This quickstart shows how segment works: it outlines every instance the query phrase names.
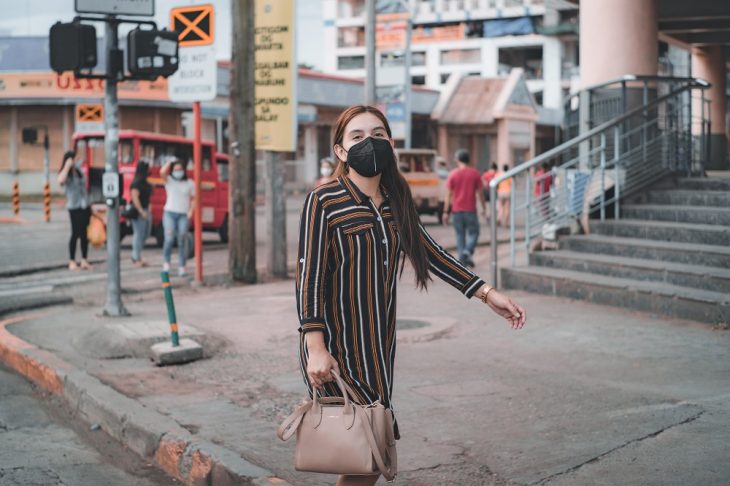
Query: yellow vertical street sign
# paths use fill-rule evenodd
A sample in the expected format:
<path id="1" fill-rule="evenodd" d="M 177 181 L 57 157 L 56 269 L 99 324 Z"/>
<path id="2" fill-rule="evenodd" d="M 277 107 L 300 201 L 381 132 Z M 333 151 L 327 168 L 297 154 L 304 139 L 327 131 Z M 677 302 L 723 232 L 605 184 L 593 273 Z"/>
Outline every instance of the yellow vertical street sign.
<path id="1" fill-rule="evenodd" d="M 297 143 L 297 99 L 296 94 L 297 71 L 295 37 L 295 0 L 255 0 L 255 89 L 256 149 L 286 152 L 296 151 Z"/>

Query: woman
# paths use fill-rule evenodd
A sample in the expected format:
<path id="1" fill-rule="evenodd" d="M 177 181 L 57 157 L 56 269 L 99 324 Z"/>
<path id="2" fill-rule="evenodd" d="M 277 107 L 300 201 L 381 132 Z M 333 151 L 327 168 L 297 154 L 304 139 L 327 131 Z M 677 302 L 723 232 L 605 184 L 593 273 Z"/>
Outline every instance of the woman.
<path id="1" fill-rule="evenodd" d="M 178 275 L 183 277 L 187 274 L 185 268 L 186 261 L 185 240 L 188 233 L 189 221 L 192 217 L 193 201 L 195 195 L 193 182 L 188 179 L 184 163 L 176 158 L 164 165 L 160 172 L 161 177 L 165 183 L 166 195 L 163 217 L 164 241 L 163 254 L 164 258 L 163 271 L 169 272 L 172 249 L 176 237 L 177 239 L 179 260 Z"/>
<path id="2" fill-rule="evenodd" d="M 77 270 L 79 266 L 76 261 L 76 255 L 77 241 L 80 240 L 81 256 L 80 269 L 92 269 L 88 261 L 88 243 L 87 228 L 90 222 L 91 212 L 89 205 L 86 184 L 86 178 L 82 170 L 82 161 L 75 162 L 75 152 L 69 151 L 64 154 L 62 164 L 57 177 L 58 183 L 65 188 L 67 202 L 66 206 L 69 213 L 71 224 L 71 236 L 69 242 L 69 270 Z"/>
<path id="3" fill-rule="evenodd" d="M 149 203 L 152 188 L 151 184 L 147 181 L 149 165 L 145 162 L 141 160 L 137 165 L 134 178 L 131 184 L 131 198 L 132 204 L 135 209 L 136 215 L 131 220 L 133 231 L 132 254 L 132 263 L 139 267 L 143 267 L 147 265 L 140 255 L 148 235 L 150 222 Z"/>
<path id="4" fill-rule="evenodd" d="M 338 160 L 335 180 L 314 190 L 306 199 L 302 212 L 297 273 L 296 294 L 301 333 L 300 348 L 301 369 L 312 394 L 314 387 L 325 396 L 337 396 L 341 394 L 330 376 L 330 370 L 335 369 L 356 393 L 355 399 L 363 405 L 378 401 L 391 410 L 396 320 L 395 310 L 396 276 L 401 257 L 401 275 L 406 256 L 415 271 L 417 287 L 426 289 L 432 273 L 455 287 L 467 297 L 478 296 L 517 329 L 524 325 L 526 312 L 504 295 L 490 287 L 436 244 L 420 223 L 408 185 L 397 169 L 390 128 L 383 114 L 372 106 L 353 106 L 344 111 L 337 120 L 334 139 L 334 152 Z M 379 475 L 367 476 L 340 476 L 337 485 L 374 485 Z"/>
<path id="5" fill-rule="evenodd" d="M 315 182 L 315 187 L 325 184 L 333 180 L 334 165 L 329 157 L 327 157 L 320 160 L 320 178 Z"/>

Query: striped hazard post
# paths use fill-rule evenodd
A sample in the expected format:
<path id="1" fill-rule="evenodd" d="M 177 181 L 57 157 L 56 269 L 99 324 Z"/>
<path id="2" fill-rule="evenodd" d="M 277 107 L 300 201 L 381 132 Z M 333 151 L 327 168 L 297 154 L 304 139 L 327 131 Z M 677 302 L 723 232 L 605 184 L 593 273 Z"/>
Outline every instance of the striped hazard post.
<path id="1" fill-rule="evenodd" d="M 19 181 L 15 180 L 12 187 L 12 205 L 13 211 L 16 216 L 19 215 L 20 209 L 20 198 Z"/>
<path id="2" fill-rule="evenodd" d="M 45 222 L 50 222 L 51 218 L 51 195 L 50 184 L 47 180 L 44 185 L 44 216 Z"/>
<path id="3" fill-rule="evenodd" d="M 180 343 L 179 342 L 178 326 L 177 321 L 174 304 L 171 284 L 169 278 L 169 272 L 163 271 L 161 274 L 162 286 L 165 298 L 167 309 L 168 318 L 171 330 L 171 341 L 173 347 L 178 347 Z"/>

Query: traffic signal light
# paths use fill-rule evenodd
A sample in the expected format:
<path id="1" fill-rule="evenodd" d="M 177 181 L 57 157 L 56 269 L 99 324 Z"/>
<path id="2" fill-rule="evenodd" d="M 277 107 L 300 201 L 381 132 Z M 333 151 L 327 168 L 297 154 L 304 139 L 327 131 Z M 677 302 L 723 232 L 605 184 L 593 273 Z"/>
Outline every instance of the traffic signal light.
<path id="1" fill-rule="evenodd" d="M 59 73 L 66 71 L 77 71 L 83 69 L 90 69 L 96 66 L 97 60 L 96 30 L 94 26 L 81 24 L 77 22 L 65 23 L 58 22 L 50 28 L 49 43 L 50 63 L 53 70 Z"/>
<path id="2" fill-rule="evenodd" d="M 168 77 L 177 71 L 179 63 L 177 33 L 172 31 L 164 30 L 142 30 L 138 28 L 133 30 L 129 33 L 127 42 L 128 68 L 133 77 L 148 79 L 154 79 L 159 76 Z"/>
<path id="3" fill-rule="evenodd" d="M 22 128 L 22 140 L 23 144 L 36 144 L 38 137 L 38 129 L 34 127 Z"/>

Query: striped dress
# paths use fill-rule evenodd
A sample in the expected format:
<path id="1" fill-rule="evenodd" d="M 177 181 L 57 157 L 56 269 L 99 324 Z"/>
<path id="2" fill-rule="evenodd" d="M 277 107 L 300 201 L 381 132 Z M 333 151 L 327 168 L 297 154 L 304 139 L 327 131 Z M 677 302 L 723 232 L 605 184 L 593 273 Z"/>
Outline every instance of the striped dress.
<path id="1" fill-rule="evenodd" d="M 337 361 L 343 378 L 358 395 L 353 399 L 364 405 L 378 401 L 392 410 L 393 373 L 396 344 L 396 274 L 401 251 L 399 234 L 387 198 L 379 208 L 346 176 L 316 188 L 306 199 L 301 216 L 296 285 L 296 296 L 300 328 L 300 363 L 305 382 L 309 386 L 306 374 L 307 353 L 304 334 L 309 331 L 323 331 L 326 348 Z M 423 242 L 428 254 L 430 273 L 450 284 L 469 298 L 485 283 L 449 254 L 432 239 L 423 226 L 419 225 Z M 337 396 L 341 393 L 333 382 L 324 385 L 324 396 Z"/>

